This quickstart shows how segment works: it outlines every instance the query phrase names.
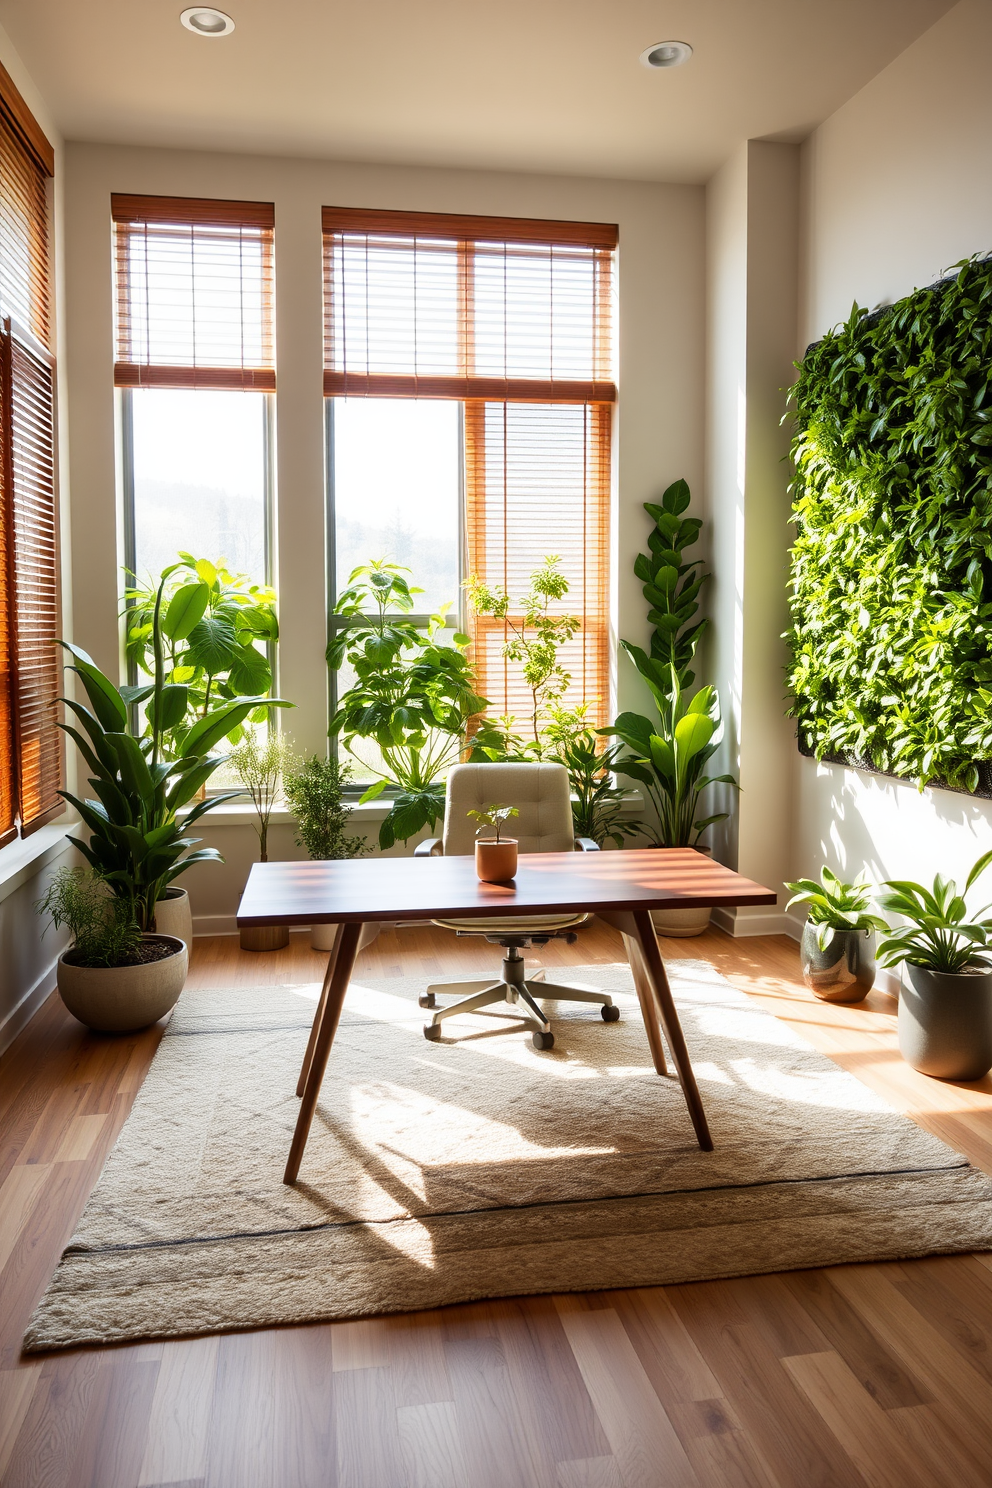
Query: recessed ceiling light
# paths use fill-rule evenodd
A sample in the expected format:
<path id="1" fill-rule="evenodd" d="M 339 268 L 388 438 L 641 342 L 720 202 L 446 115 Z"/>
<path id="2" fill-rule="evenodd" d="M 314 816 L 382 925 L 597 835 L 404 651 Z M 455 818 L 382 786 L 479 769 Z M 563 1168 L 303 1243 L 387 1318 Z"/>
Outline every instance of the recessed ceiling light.
<path id="1" fill-rule="evenodd" d="M 692 56 L 693 48 L 688 43 L 676 40 L 670 40 L 654 44 L 643 51 L 640 55 L 640 61 L 646 67 L 654 69 L 677 67 L 685 62 Z"/>
<path id="2" fill-rule="evenodd" d="M 213 37 L 228 35 L 235 29 L 235 22 L 229 15 L 214 8 L 202 7 L 191 7 L 181 13 L 180 19 L 183 26 L 198 35 Z"/>

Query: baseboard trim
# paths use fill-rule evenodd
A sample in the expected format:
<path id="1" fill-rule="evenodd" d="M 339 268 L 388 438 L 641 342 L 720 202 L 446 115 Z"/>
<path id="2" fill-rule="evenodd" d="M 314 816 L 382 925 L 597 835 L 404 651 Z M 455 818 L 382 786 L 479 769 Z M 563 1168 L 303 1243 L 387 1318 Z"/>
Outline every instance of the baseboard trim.
<path id="1" fill-rule="evenodd" d="M 740 917 L 736 910 L 717 907 L 712 912 L 712 922 L 719 928 L 735 938 L 772 935 L 786 935 L 793 939 L 799 940 L 802 926 L 797 927 L 796 922 L 784 912 L 761 913 Z"/>
<path id="2" fill-rule="evenodd" d="M 234 913 L 225 915 L 194 915 L 192 920 L 194 938 L 202 936 L 212 936 L 233 935 L 239 933 Z"/>
<path id="3" fill-rule="evenodd" d="M 6 1051 L 55 989 L 58 957 L 49 966 L 0 1022 L 0 1054 Z"/>

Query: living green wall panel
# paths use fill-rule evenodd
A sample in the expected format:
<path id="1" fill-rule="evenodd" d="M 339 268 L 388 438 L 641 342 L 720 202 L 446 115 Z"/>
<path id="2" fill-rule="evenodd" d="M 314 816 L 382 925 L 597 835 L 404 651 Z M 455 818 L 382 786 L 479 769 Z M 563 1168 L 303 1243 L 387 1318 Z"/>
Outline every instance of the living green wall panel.
<path id="1" fill-rule="evenodd" d="M 872 314 L 855 305 L 849 320 L 807 350 L 790 396 L 795 409 L 793 511 L 796 535 L 791 557 L 790 704 L 802 752 L 957 789 L 992 794 L 992 257 L 966 260 L 948 277 Z"/>

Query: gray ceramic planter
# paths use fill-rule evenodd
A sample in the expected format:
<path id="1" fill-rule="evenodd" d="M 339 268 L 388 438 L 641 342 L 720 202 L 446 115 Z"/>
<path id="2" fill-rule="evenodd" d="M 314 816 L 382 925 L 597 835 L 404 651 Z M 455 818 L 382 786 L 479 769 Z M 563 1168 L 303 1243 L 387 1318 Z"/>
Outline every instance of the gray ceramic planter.
<path id="1" fill-rule="evenodd" d="M 187 975 L 188 955 L 185 943 L 177 937 L 152 933 L 142 938 L 168 943 L 172 954 L 162 959 L 133 966 L 93 968 L 78 966 L 60 957 L 57 970 L 58 991 L 69 1012 L 91 1029 L 106 1032 L 131 1032 L 147 1027 L 168 1013 L 178 1000 Z"/>
<path id="2" fill-rule="evenodd" d="M 804 982 L 822 1000 L 838 1003 L 853 1003 L 862 1001 L 873 987 L 876 972 L 874 931 L 836 931 L 829 945 L 823 951 L 818 946 L 815 926 L 807 921 L 801 939 L 801 963 Z"/>
<path id="3" fill-rule="evenodd" d="M 910 985 L 902 988 L 899 996 L 898 1025 L 899 1047 L 905 1060 L 922 1073 L 941 1079 L 969 1081 L 980 1079 L 992 1068 L 992 970 L 954 974 L 941 973 L 907 963 L 906 970 Z"/>

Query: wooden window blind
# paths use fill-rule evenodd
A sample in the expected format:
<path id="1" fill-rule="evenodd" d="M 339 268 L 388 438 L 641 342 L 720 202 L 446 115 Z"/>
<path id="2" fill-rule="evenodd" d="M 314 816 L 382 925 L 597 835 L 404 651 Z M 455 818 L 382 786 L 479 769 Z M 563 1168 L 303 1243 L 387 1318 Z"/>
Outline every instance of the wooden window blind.
<path id="1" fill-rule="evenodd" d="M 61 675 L 59 653 L 53 641 L 61 632 L 60 578 L 55 436 L 55 361 L 41 342 L 8 320 L 4 325 L 3 352 L 8 434 L 5 445 L 11 512 L 11 636 L 14 659 L 14 730 L 18 771 L 19 812 L 22 835 L 29 834 L 66 808 L 58 793 L 63 777 L 63 735 L 57 727 Z"/>
<path id="2" fill-rule="evenodd" d="M 434 397 L 526 401 L 614 401 L 610 330 L 612 255 L 618 232 L 612 225 L 324 209 L 325 319 L 325 395 L 332 396 Z"/>
<path id="3" fill-rule="evenodd" d="M 586 700 L 594 721 L 604 724 L 609 703 L 609 633 L 610 427 L 612 410 L 608 404 L 475 403 L 465 404 L 465 432 L 467 507 L 467 553 L 469 570 L 516 598 L 528 590 L 530 575 L 546 554 L 559 554 L 570 592 L 556 609 L 580 616 L 582 628 L 560 651 L 561 663 L 573 680 L 563 701 L 570 707 Z M 473 653 L 479 692 L 490 699 L 493 713 L 515 715 L 521 733 L 531 710 L 531 696 L 518 667 L 501 655 L 509 633 L 506 622 L 487 616 L 475 616 L 472 623 Z"/>
<path id="4" fill-rule="evenodd" d="M 615 225 L 324 208 L 325 396 L 446 397 L 464 402 L 467 551 L 469 571 L 519 597 L 545 555 L 558 554 L 570 587 L 560 610 L 581 616 L 582 628 L 561 656 L 573 679 L 566 702 L 589 701 L 595 721 L 603 722 L 609 705 L 609 522 L 611 407 L 616 397 L 612 366 L 612 271 L 618 233 Z M 531 704 L 518 667 L 502 658 L 507 625 L 478 615 L 471 624 L 478 690 L 491 700 L 493 713 L 527 717 Z"/>
<path id="5" fill-rule="evenodd" d="M 265 203 L 115 195 L 111 198 L 115 238 L 116 302 L 115 384 L 124 387 L 165 387 L 274 391 L 276 384 L 273 323 L 274 281 L 274 205 Z"/>
<path id="6" fill-rule="evenodd" d="M 4 69 L 0 66 L 0 846 L 12 838 L 18 827 L 25 836 L 65 809 L 58 793 L 62 780 L 62 741 L 57 727 L 60 674 L 54 639 L 60 632 L 60 587 L 55 446 L 55 370 L 49 347 L 51 335 L 51 271 L 49 241 L 48 179 L 54 172 L 54 152 Z"/>

